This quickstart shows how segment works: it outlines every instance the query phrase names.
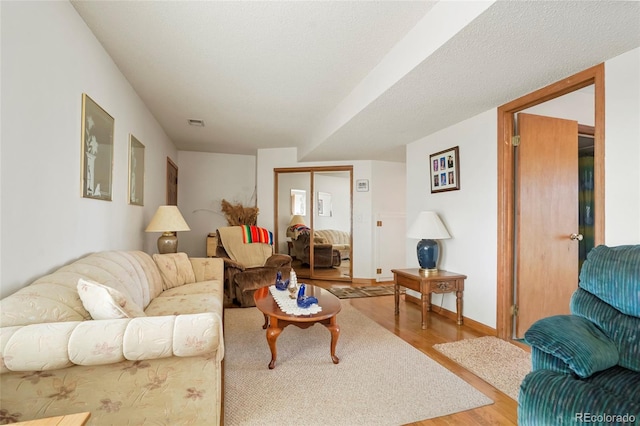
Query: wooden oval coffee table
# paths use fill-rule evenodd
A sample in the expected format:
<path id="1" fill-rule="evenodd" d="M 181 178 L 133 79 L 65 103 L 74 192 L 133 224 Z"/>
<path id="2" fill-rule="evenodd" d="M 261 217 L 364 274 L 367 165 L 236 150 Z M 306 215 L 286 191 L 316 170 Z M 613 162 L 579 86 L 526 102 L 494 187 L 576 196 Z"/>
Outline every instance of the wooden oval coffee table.
<path id="1" fill-rule="evenodd" d="M 339 337 L 340 329 L 336 321 L 336 315 L 341 311 L 341 304 L 339 299 L 331 293 L 317 286 L 307 285 L 305 294 L 318 298 L 318 304 L 323 308 L 320 313 L 305 315 L 293 315 L 285 313 L 280 309 L 270 292 L 269 287 L 263 287 L 254 292 L 254 298 L 257 308 L 264 314 L 265 320 L 263 327 L 266 331 L 266 337 L 271 352 L 272 358 L 268 368 L 272 370 L 275 366 L 277 355 L 276 340 L 284 328 L 289 325 L 294 325 L 302 329 L 306 329 L 317 323 L 324 325 L 330 331 L 331 337 L 330 352 L 333 363 L 338 365 L 339 359 L 335 354 L 336 345 Z"/>

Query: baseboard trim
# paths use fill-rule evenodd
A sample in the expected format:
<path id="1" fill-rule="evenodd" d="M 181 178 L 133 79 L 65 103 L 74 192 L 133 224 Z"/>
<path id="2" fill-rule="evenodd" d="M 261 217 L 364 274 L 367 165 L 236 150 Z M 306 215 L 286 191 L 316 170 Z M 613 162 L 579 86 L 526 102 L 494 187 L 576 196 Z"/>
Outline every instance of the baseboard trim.
<path id="1" fill-rule="evenodd" d="M 463 315 L 463 319 L 464 325 L 470 328 L 485 334 L 492 336 L 497 336 L 497 330 L 493 328 L 481 323 L 471 319 Z M 444 308 L 438 306 L 432 305 L 431 312 L 438 314 L 444 317 L 453 321 L 457 321 L 457 313 Z M 421 300 L 417 297 L 407 294 L 405 294 L 405 301 L 421 306 Z"/>
<path id="2" fill-rule="evenodd" d="M 393 285 L 394 281 L 393 280 L 387 281 L 377 281 L 374 277 L 373 279 L 361 278 L 353 278 L 351 282 L 353 283 L 351 284 L 360 284 L 358 285 L 365 284 L 370 286 L 381 285 Z"/>

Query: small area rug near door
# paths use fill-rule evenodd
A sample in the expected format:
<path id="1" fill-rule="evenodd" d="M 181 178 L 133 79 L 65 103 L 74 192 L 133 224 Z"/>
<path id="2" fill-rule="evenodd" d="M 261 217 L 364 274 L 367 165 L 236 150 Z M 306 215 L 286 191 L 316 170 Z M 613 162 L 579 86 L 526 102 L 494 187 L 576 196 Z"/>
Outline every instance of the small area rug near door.
<path id="1" fill-rule="evenodd" d="M 371 297 L 379 296 L 394 295 L 394 285 L 381 285 L 377 286 L 353 287 L 352 286 L 338 287 L 331 287 L 326 289 L 340 299 Z"/>
<path id="2" fill-rule="evenodd" d="M 529 353 L 522 349 L 499 338 L 489 336 L 479 338 L 467 339 L 456 342 L 437 344 L 432 347 L 517 401 L 520 385 L 525 376 L 531 371 L 531 357 Z"/>
<path id="3" fill-rule="evenodd" d="M 398 425 L 450 414 L 489 404 L 493 401 L 415 348 L 368 318 L 344 301 L 337 319 L 341 331 L 335 354 L 340 358 L 339 364 L 333 364 L 330 357 L 330 333 L 325 327 L 317 324 L 305 330 L 292 326 L 286 327 L 277 340 L 277 362 L 274 370 L 268 370 L 268 364 L 271 357 L 262 325 L 264 316 L 255 308 L 225 309 L 224 424 L 229 425 Z M 389 315 L 394 315 L 390 306 Z"/>

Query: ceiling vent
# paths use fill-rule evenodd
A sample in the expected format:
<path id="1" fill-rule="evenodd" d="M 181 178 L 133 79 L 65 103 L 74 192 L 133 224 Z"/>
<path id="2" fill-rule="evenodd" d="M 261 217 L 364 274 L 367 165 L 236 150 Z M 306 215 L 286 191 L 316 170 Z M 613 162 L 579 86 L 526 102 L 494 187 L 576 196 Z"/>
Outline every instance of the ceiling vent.
<path id="1" fill-rule="evenodd" d="M 189 125 L 193 126 L 204 127 L 205 125 L 203 120 L 199 119 L 188 119 L 188 121 Z"/>

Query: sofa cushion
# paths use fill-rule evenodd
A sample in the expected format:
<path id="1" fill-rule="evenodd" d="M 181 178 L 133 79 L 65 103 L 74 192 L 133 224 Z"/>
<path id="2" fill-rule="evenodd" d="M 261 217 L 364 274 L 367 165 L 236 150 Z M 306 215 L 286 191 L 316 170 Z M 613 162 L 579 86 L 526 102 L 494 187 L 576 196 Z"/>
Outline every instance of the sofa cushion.
<path id="1" fill-rule="evenodd" d="M 146 316 L 161 316 L 168 315 L 191 314 L 214 312 L 223 312 L 222 302 L 219 296 L 207 294 L 192 294 L 187 295 L 164 297 L 159 297 L 153 300 L 145 310 Z"/>
<path id="2" fill-rule="evenodd" d="M 542 319 L 533 324 L 525 334 L 525 339 L 527 343 L 558 358 L 568 365 L 580 378 L 587 378 L 599 371 L 605 370 L 614 366 L 618 363 L 619 355 L 616 345 L 599 329 L 591 322 L 581 317 L 570 315 L 557 315 Z M 566 336 L 573 336 L 568 340 Z"/>
<path id="3" fill-rule="evenodd" d="M 134 303 L 129 297 L 117 290 L 92 281 L 80 278 L 78 281 L 77 287 L 79 296 L 85 308 L 90 314 L 92 318 L 97 320 L 108 319 L 131 318 L 145 316 L 141 308 Z"/>
<path id="4" fill-rule="evenodd" d="M 640 245 L 631 245 L 612 247 L 600 245 L 590 251 L 582 269 L 581 268 L 579 287 L 594 295 L 624 314 L 636 317 L 640 317 L 640 297 L 638 297 L 638 282 L 640 275 Z"/>
<path id="5" fill-rule="evenodd" d="M 189 295 L 198 294 L 222 294 L 223 285 L 222 281 L 216 280 L 197 282 L 180 286 L 167 290 L 160 294 L 159 298 L 168 297 Z"/>
<path id="6" fill-rule="evenodd" d="M 168 254 L 154 254 L 153 258 L 157 265 L 163 280 L 163 286 L 164 290 L 170 289 L 179 286 L 195 282 L 195 276 L 192 265 L 186 253 L 170 253 Z"/>
<path id="7" fill-rule="evenodd" d="M 640 373 L 640 358 L 637 353 L 640 353 L 640 339 L 638 339 L 638 330 L 640 330 L 640 317 L 625 315 L 589 292 L 578 287 L 572 297 L 570 306 L 572 314 L 582 317 L 596 325 L 600 329 L 616 344 L 619 354 L 619 359 L 618 364 L 624 367 Z"/>

